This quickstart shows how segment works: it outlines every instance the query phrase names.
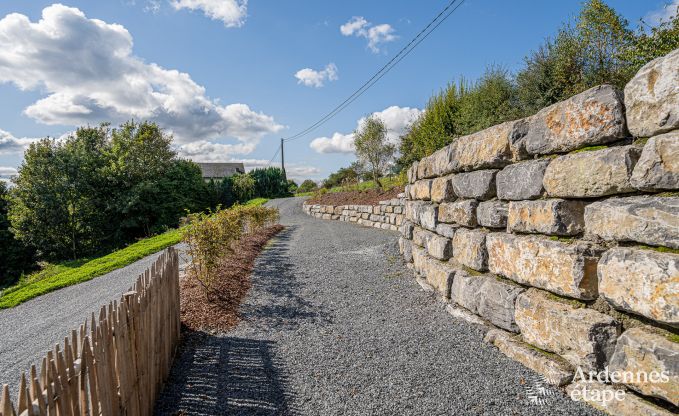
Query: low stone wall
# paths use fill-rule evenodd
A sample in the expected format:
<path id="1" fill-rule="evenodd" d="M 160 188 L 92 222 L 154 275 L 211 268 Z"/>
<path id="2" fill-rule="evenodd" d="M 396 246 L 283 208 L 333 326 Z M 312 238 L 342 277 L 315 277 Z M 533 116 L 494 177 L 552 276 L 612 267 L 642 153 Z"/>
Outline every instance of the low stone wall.
<path id="1" fill-rule="evenodd" d="M 670 414 L 679 410 L 679 333 L 679 185 L 679 49 L 644 66 L 622 92 L 604 84 L 549 107 L 526 119 L 504 123 L 457 140 L 413 165 L 408 171 L 404 220 L 399 243 L 402 254 L 421 280 L 441 295 L 452 314 L 484 321 L 491 329 L 485 338 L 502 352 L 543 375 L 554 385 L 565 386 L 579 398 L 614 414 Z M 630 379 L 616 377 L 594 387 L 602 391 L 623 390 L 625 398 L 607 402 L 582 395 L 582 383 L 573 374 L 607 370 L 611 374 L 634 374 Z"/>
<path id="2" fill-rule="evenodd" d="M 303 208 L 306 213 L 316 218 L 322 219 L 354 222 L 364 226 L 397 231 L 402 223 L 404 216 L 404 198 L 396 198 L 390 200 L 380 201 L 378 205 L 343 205 L 339 206 L 310 204 L 304 204 Z"/>

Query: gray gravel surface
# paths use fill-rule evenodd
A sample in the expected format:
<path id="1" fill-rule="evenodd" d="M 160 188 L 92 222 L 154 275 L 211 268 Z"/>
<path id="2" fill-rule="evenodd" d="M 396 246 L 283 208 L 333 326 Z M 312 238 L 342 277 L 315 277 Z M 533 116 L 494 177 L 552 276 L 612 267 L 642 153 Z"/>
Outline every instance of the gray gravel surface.
<path id="1" fill-rule="evenodd" d="M 184 332 L 184 341 L 169 380 L 157 406 L 158 414 L 210 415 L 214 414 L 395 415 L 584 415 L 599 414 L 584 404 L 571 401 L 562 392 L 550 388 L 540 398 L 541 404 L 531 404 L 525 391 L 537 375 L 482 342 L 483 333 L 479 328 L 451 317 L 434 297 L 421 290 L 401 261 L 396 246 L 397 234 L 336 221 L 324 221 L 307 217 L 301 210 L 301 198 L 270 201 L 281 210 L 282 223 L 287 227 L 259 257 L 252 278 L 252 288 L 242 307 L 242 322 L 226 335 Z"/>
<path id="2" fill-rule="evenodd" d="M 70 286 L 41 296 L 10 309 L 0 310 L 0 386 L 4 383 L 9 384 L 12 391 L 12 398 L 16 397 L 21 373 L 29 370 L 31 364 L 35 364 L 40 370 L 40 361 L 49 349 L 53 348 L 56 343 L 62 342 L 72 329 L 77 329 L 94 312 L 98 312 L 101 306 L 118 299 L 127 291 L 136 280 L 139 274 L 143 273 L 159 256 L 155 253 L 127 266 L 78 285 Z M 176 246 L 182 251 L 183 245 Z"/>

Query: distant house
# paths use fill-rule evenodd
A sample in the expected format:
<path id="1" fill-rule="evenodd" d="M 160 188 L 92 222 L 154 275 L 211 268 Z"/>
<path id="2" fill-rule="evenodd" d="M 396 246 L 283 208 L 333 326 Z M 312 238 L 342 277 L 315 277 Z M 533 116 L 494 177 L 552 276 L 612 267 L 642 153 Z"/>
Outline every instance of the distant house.
<path id="1" fill-rule="evenodd" d="M 200 167 L 203 179 L 207 181 L 212 180 L 216 181 L 241 173 L 245 173 L 244 163 L 197 163 Z"/>

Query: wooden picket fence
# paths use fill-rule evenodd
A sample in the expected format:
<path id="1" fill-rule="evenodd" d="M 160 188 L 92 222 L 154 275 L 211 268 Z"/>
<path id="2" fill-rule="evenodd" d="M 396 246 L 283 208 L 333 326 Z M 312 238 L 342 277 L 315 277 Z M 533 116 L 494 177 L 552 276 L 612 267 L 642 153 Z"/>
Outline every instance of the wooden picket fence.
<path id="1" fill-rule="evenodd" d="M 169 373 L 180 335 L 179 264 L 177 251 L 171 248 L 162 254 L 149 270 L 139 276 L 133 287 L 118 301 L 102 307 L 97 318 L 93 312 L 91 319 L 65 337 L 62 347 L 58 344 L 43 357 L 40 373 L 32 366 L 28 375 L 22 374 L 16 406 L 10 399 L 8 386 L 4 385 L 0 397 L 0 416 L 69 415 L 148 415 L 152 413 L 155 400 Z"/>

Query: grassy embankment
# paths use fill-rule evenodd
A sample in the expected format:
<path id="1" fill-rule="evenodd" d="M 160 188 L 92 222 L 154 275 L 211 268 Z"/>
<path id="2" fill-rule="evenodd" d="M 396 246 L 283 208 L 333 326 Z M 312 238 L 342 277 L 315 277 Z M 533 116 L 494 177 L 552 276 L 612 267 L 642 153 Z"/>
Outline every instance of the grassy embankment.
<path id="1" fill-rule="evenodd" d="M 316 191 L 297 193 L 294 196 L 313 196 L 322 193 L 332 193 L 343 192 L 362 191 L 379 188 L 379 186 L 372 180 L 362 182 L 353 184 L 334 187 L 329 189 L 323 188 Z M 379 179 L 382 183 L 382 189 L 389 190 L 397 186 L 405 185 L 403 178 L 397 175 L 397 176 L 386 177 Z"/>
<path id="2" fill-rule="evenodd" d="M 160 251 L 181 241 L 181 233 L 179 229 L 173 229 L 162 234 L 141 240 L 124 248 L 100 257 L 75 260 L 46 265 L 42 270 L 23 277 L 17 284 L 0 292 L 0 309 L 11 308 L 36 297 L 61 288 L 84 282 L 126 266 L 149 255 Z M 245 205 L 256 206 L 263 204 L 269 200 L 265 198 L 259 198 L 248 201 Z"/>

